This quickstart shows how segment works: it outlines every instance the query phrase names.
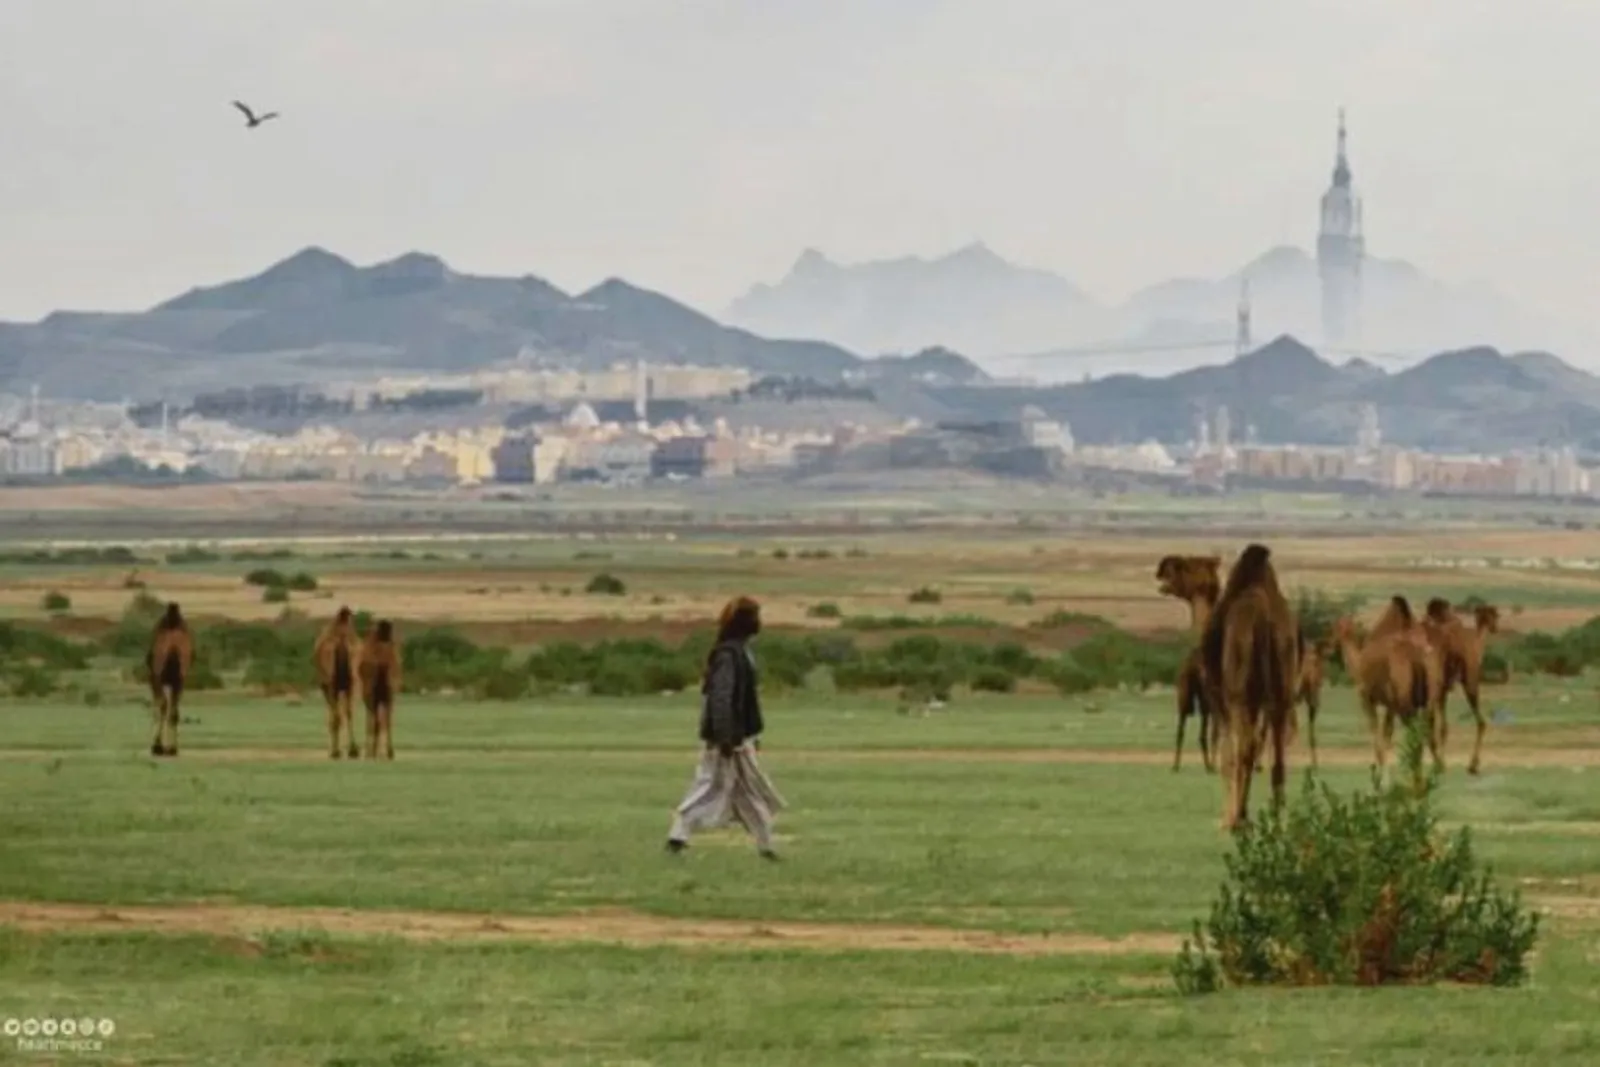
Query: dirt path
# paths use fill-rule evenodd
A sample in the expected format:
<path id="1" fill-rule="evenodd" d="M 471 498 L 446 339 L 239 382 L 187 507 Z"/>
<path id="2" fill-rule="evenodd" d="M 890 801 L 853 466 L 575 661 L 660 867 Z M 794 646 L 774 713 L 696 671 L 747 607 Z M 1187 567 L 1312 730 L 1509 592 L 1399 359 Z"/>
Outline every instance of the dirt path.
<path id="1" fill-rule="evenodd" d="M 741 949 L 772 948 L 828 950 L 932 950 L 1011 955 L 1087 955 L 1166 954 L 1178 951 L 1182 940 L 1174 934 L 1142 933 L 1114 939 L 1082 934 L 1029 935 L 917 926 L 783 922 L 667 918 L 614 909 L 559 916 L 519 916 L 459 913 L 199 904 L 160 907 L 20 902 L 0 902 L 0 924 L 39 932 L 150 932 L 233 937 L 253 941 L 268 933 L 304 933 L 312 930 L 345 937 L 394 936 L 413 941 L 499 941 L 545 943 L 600 943 Z"/>
<path id="2" fill-rule="evenodd" d="M 1171 766 L 1172 752 L 1153 749 L 1081 748 L 901 748 L 862 749 L 771 747 L 762 754 L 773 763 L 889 762 L 894 763 L 983 763 Z M 400 747 L 396 761 L 469 761 L 506 762 L 558 758 L 586 758 L 680 761 L 686 758 L 682 749 L 603 748 L 583 750 L 528 748 L 506 749 L 430 747 Z M 1526 747 L 1498 749 L 1486 746 L 1482 760 L 1486 774 L 1498 768 L 1600 768 L 1600 747 Z M 185 748 L 176 765 L 188 763 L 277 762 L 330 762 L 325 750 L 313 744 L 300 747 L 271 747 Z M 0 750 L 0 760 L 49 762 L 87 756 L 141 755 L 138 751 L 9 748 Z M 1333 767 L 1368 767 L 1373 760 L 1370 747 L 1321 748 L 1319 765 Z M 1447 751 L 1447 774 L 1463 770 L 1467 751 Z M 1203 774 L 1198 754 L 1186 753 L 1183 773 Z M 1308 766 L 1304 753 L 1291 753 L 1291 770 Z"/>

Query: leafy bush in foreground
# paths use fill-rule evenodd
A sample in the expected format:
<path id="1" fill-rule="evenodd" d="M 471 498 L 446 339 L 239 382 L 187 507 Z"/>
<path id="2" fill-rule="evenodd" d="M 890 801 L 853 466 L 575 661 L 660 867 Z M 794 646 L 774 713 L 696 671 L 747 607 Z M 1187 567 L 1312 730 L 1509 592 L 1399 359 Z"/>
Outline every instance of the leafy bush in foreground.
<path id="1" fill-rule="evenodd" d="M 1382 985 L 1450 981 L 1501 986 L 1519 984 L 1526 976 L 1525 959 L 1538 934 L 1538 916 L 1525 911 L 1516 892 L 1504 896 L 1474 858 L 1469 829 L 1442 836 L 1431 805 L 1438 773 L 1423 774 L 1421 729 L 1410 724 L 1395 785 L 1382 786 L 1375 770 L 1372 789 L 1342 798 L 1308 774 L 1301 797 L 1277 815 L 1264 814 L 1237 833 L 1234 852 L 1225 858 L 1227 874 L 1205 930 L 1198 921 L 1173 968 L 1174 979 L 1184 993 L 1209 992 L 1230 985 Z"/>

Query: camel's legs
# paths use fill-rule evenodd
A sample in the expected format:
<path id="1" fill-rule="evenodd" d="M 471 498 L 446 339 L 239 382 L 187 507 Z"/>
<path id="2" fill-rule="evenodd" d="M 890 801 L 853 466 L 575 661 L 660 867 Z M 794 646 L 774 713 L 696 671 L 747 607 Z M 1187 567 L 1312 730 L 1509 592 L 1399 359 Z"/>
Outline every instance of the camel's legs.
<path id="1" fill-rule="evenodd" d="M 380 731 L 383 739 L 385 759 L 393 761 L 394 755 L 392 730 L 394 710 L 391 704 L 386 703 L 379 706 L 378 718 Z"/>
<path id="2" fill-rule="evenodd" d="M 329 738 L 329 758 L 334 759 L 340 759 L 339 732 L 339 718 L 338 697 L 330 687 L 324 687 L 324 693 L 327 710 L 327 727 Z"/>
<path id="3" fill-rule="evenodd" d="M 1239 826 L 1248 820 L 1249 795 L 1258 760 L 1261 741 L 1259 730 L 1242 722 L 1243 715 L 1234 719 L 1234 729 L 1236 750 L 1234 772 L 1234 806 L 1230 826 Z"/>
<path id="4" fill-rule="evenodd" d="M 1384 763 L 1384 754 L 1375 702 L 1365 695 L 1361 695 L 1361 702 L 1362 712 L 1367 721 L 1374 749 L 1374 766 L 1381 770 Z"/>
<path id="5" fill-rule="evenodd" d="M 1306 702 L 1308 725 L 1308 740 L 1311 766 L 1314 770 L 1318 765 L 1315 724 L 1319 709 L 1319 697 L 1308 694 L 1306 698 Z"/>
<path id="6" fill-rule="evenodd" d="M 1207 773 L 1214 773 L 1221 757 L 1224 721 L 1220 713 L 1206 702 L 1207 698 L 1202 694 L 1201 698 L 1202 720 L 1202 753 Z M 1208 734 L 1210 739 L 1209 749 L 1205 741 Z"/>
<path id="7" fill-rule="evenodd" d="M 376 705 L 367 707 L 365 733 L 365 746 L 367 758 L 371 759 L 376 758 L 379 732 L 379 713 Z"/>
<path id="8" fill-rule="evenodd" d="M 1172 769 L 1175 773 L 1180 770 L 1186 723 L 1189 714 L 1188 697 L 1186 690 L 1187 684 L 1181 676 L 1177 698 L 1177 727 L 1174 756 Z M 1201 728 L 1201 741 L 1203 754 L 1205 749 L 1205 725 L 1202 721 Z"/>
<path id="9" fill-rule="evenodd" d="M 338 695 L 339 707 L 339 718 L 344 730 L 347 741 L 347 748 L 346 753 L 349 759 L 358 759 L 360 755 L 360 750 L 357 743 L 352 704 L 352 695 L 348 691 Z"/>
<path id="10" fill-rule="evenodd" d="M 1271 778 L 1273 807 L 1275 811 L 1282 809 L 1285 798 L 1286 766 L 1286 750 L 1288 741 L 1281 718 L 1272 724 L 1270 729 L 1273 748 L 1273 765 Z"/>
<path id="11" fill-rule="evenodd" d="M 1473 750 L 1468 769 L 1469 774 L 1476 775 L 1480 773 L 1481 751 L 1486 731 L 1487 723 L 1480 706 L 1480 693 L 1479 678 L 1467 676 L 1462 679 L 1462 685 L 1475 721 L 1475 737 Z"/>
<path id="12" fill-rule="evenodd" d="M 178 733 L 180 718 L 180 691 L 174 686 L 166 706 L 166 725 L 168 732 L 168 739 L 165 745 L 165 754 L 169 756 L 178 756 Z"/>
<path id="13" fill-rule="evenodd" d="M 153 732 L 150 751 L 152 756 L 160 756 L 165 754 L 164 741 L 164 729 L 166 718 L 166 701 L 165 694 L 159 690 L 153 692 L 153 706 L 152 710 Z"/>

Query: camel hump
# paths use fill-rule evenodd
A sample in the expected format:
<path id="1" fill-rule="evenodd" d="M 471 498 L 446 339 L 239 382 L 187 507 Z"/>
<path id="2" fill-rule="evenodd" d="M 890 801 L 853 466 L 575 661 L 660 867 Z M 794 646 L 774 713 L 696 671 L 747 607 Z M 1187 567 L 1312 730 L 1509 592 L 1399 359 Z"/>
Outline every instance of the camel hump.
<path id="1" fill-rule="evenodd" d="M 1392 608 L 1401 620 L 1408 624 L 1414 622 L 1414 615 L 1406 597 L 1397 594 L 1391 597 L 1390 603 Z"/>

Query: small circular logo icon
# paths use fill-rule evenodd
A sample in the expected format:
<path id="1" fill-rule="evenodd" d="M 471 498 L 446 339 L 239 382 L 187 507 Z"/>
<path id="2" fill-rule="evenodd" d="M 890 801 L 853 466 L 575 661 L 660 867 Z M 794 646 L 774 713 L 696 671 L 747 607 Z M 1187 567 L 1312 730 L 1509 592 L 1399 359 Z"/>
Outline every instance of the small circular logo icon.
<path id="1" fill-rule="evenodd" d="M 68 1037 L 75 1036 L 77 1032 L 77 1024 L 76 1020 L 69 1018 L 63 1018 L 59 1023 L 60 1033 L 64 1036 Z"/>
<path id="2" fill-rule="evenodd" d="M 41 1034 L 48 1037 L 55 1036 L 58 1031 L 58 1022 L 53 1018 L 47 1018 L 41 1021 L 40 1028 Z"/>
<path id="3" fill-rule="evenodd" d="M 5 1036 L 13 1037 L 19 1035 L 21 1028 L 21 1024 L 18 1019 L 9 1017 L 4 1020 L 3 1029 Z"/>
<path id="4" fill-rule="evenodd" d="M 97 1030 L 100 1035 L 104 1037 L 110 1037 L 115 1031 L 116 1027 L 114 1022 L 110 1018 L 100 1019 L 97 1025 Z"/>
<path id="5" fill-rule="evenodd" d="M 89 1017 L 85 1017 L 78 1020 L 76 1025 L 79 1033 L 86 1036 L 91 1035 L 95 1032 L 95 1021 Z"/>
<path id="6" fill-rule="evenodd" d="M 36 1036 L 39 1032 L 40 1025 L 38 1020 L 30 1018 L 23 1021 L 22 1026 L 22 1032 L 24 1036 Z"/>

